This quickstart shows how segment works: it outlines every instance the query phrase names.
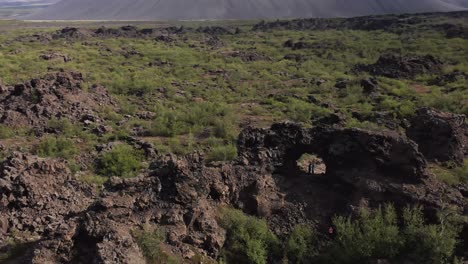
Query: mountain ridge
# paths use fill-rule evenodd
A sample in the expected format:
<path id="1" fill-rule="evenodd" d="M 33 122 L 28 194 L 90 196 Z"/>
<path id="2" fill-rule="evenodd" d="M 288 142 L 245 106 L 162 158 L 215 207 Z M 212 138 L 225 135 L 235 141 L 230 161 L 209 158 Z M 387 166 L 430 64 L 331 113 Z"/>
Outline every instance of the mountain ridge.
<path id="1" fill-rule="evenodd" d="M 468 0 L 396 0 L 391 2 L 383 0 L 355 0 L 351 5 L 349 1 L 341 0 L 330 1 L 326 0 L 241 0 L 195 0 L 191 1 L 181 0 L 104 0 L 97 1 L 91 0 L 63 0 L 47 8 L 25 17 L 25 19 L 58 20 L 193 20 L 216 19 L 262 19 L 285 18 L 326 17 L 346 17 L 395 13 L 445 12 L 463 10 L 468 9 Z"/>

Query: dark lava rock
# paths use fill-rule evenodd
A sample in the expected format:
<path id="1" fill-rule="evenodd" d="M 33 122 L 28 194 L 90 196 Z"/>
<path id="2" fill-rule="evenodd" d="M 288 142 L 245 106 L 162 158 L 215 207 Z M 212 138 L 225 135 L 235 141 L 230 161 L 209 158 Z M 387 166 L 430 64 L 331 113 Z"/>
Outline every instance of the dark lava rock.
<path id="1" fill-rule="evenodd" d="M 460 80 L 464 80 L 468 79 L 468 74 L 467 74 L 464 72 L 462 72 L 457 70 L 450 73 L 442 75 L 429 82 L 430 85 L 443 86 L 447 85 L 447 84 L 456 82 Z"/>
<path id="2" fill-rule="evenodd" d="M 300 54 L 288 54 L 284 56 L 285 61 L 286 60 L 289 60 L 299 62 L 303 62 L 308 60 L 308 57 L 304 55 Z"/>
<path id="3" fill-rule="evenodd" d="M 370 79 L 363 79 L 360 84 L 363 89 L 363 92 L 366 94 L 371 94 L 377 92 L 379 85 L 377 79 L 373 78 L 368 78 Z"/>
<path id="4" fill-rule="evenodd" d="M 357 65 L 355 70 L 367 72 L 373 75 L 399 79 L 414 79 L 417 75 L 428 74 L 440 74 L 442 71 L 443 62 L 430 55 L 422 56 L 406 56 L 394 54 L 383 54 L 375 64 L 365 65 Z"/>
<path id="5" fill-rule="evenodd" d="M 170 43 L 175 42 L 176 40 L 175 38 L 169 35 L 160 35 L 156 37 L 155 40 L 159 42 Z"/>
<path id="6" fill-rule="evenodd" d="M 322 117 L 318 118 L 313 120 L 313 124 L 316 126 L 334 126 L 332 125 L 339 126 L 344 126 L 346 123 L 346 116 L 342 115 L 344 114 L 336 113 L 332 113 L 332 114 Z"/>
<path id="7" fill-rule="evenodd" d="M 240 58 L 242 61 L 247 62 L 252 62 L 266 60 L 271 60 L 270 58 L 258 52 L 252 51 L 236 51 L 226 54 L 229 56 L 235 58 Z"/>
<path id="8" fill-rule="evenodd" d="M 309 43 L 302 41 L 294 42 L 293 40 L 289 39 L 283 45 L 284 47 L 293 49 L 294 50 L 309 49 L 313 48 L 313 45 L 310 43 Z"/>
<path id="9" fill-rule="evenodd" d="M 445 32 L 447 38 L 457 38 L 468 39 L 468 29 L 465 25 L 444 23 L 446 24 L 437 25 L 436 28 L 438 28 L 443 32 Z"/>
<path id="10" fill-rule="evenodd" d="M 63 60 L 64 63 L 72 61 L 72 59 L 70 56 L 56 52 L 49 52 L 51 53 L 47 53 L 40 56 L 41 59 L 46 60 L 54 60 L 58 59 Z"/>
<path id="11" fill-rule="evenodd" d="M 427 23 L 427 21 L 436 20 L 435 17 L 440 17 L 441 13 L 427 13 L 425 14 L 408 14 L 392 15 L 394 14 L 375 16 L 366 16 L 347 18 L 338 18 L 333 19 L 323 18 L 296 19 L 290 20 L 278 20 L 270 22 L 263 21 L 253 26 L 253 31 L 261 31 L 280 30 L 282 29 L 300 31 L 319 30 L 357 30 L 370 31 L 381 30 L 398 34 L 424 30 L 435 30 L 444 34 L 449 38 L 457 37 L 467 39 L 467 27 L 461 24 L 457 21 L 440 24 L 434 23 Z M 467 14 L 466 10 L 459 12 L 451 12 L 442 15 L 447 18 L 465 18 Z"/>
<path id="12" fill-rule="evenodd" d="M 305 42 L 301 41 L 294 43 L 293 47 L 291 48 L 294 50 L 309 49 L 313 47 L 310 43 Z"/>
<path id="13" fill-rule="evenodd" d="M 283 45 L 284 47 L 289 48 L 293 48 L 294 44 L 294 41 L 291 39 L 287 40 Z"/>
<path id="14" fill-rule="evenodd" d="M 154 145 L 150 143 L 140 139 L 132 137 L 128 137 L 130 138 L 127 138 L 127 142 L 131 145 L 137 149 L 139 149 L 143 150 L 147 158 L 154 159 L 158 157 L 158 152 L 154 146 Z"/>
<path id="15" fill-rule="evenodd" d="M 207 27 L 199 27 L 196 31 L 196 32 L 203 33 L 211 35 L 218 35 L 233 34 L 231 31 L 224 27 L 216 26 L 209 26 Z"/>
<path id="16" fill-rule="evenodd" d="M 344 89 L 348 88 L 348 87 L 350 84 L 351 83 L 350 80 L 346 79 L 338 79 L 334 87 L 340 89 Z"/>
<path id="17" fill-rule="evenodd" d="M 111 178 L 98 195 L 91 187 L 74 179 L 64 162 L 21 154 L 16 154 L 2 163 L 0 174 L 0 223 L 6 223 L 5 237 L 10 237 L 22 230 L 27 230 L 39 238 L 27 256 L 29 263 L 145 263 L 132 233 L 146 226 L 161 228 L 166 234 L 168 251 L 181 256 L 193 256 L 197 253 L 215 258 L 219 255 L 226 238 L 226 231 L 217 223 L 218 207 L 227 205 L 242 209 L 246 213 L 263 217 L 278 235 L 288 235 L 298 223 L 317 223 L 319 230 L 328 228 L 330 218 L 337 214 L 347 214 L 357 211 L 363 203 L 375 208 L 390 201 L 399 208 L 408 204 L 421 204 L 430 210 L 449 207 L 462 210 L 466 202 L 458 189 L 435 181 L 426 171 L 426 161 L 413 142 L 398 134 L 372 132 L 363 130 L 328 127 L 304 128 L 297 124 L 281 123 L 266 129 L 248 128 L 241 133 L 238 140 L 239 158 L 231 162 L 208 163 L 200 152 L 184 156 L 167 155 L 154 158 L 148 173 L 131 179 Z M 298 169 L 297 161 L 304 153 L 315 154 L 322 158 L 327 167 L 325 177 L 313 177 Z M 129 139 L 129 143 L 151 148 L 137 139 Z"/>
<path id="18" fill-rule="evenodd" d="M 116 103 L 108 93 L 106 89 L 101 86 L 93 86 L 89 92 L 81 90 L 84 82 L 82 74 L 75 72 L 59 72 L 45 75 L 44 77 L 32 80 L 7 89 L 7 92 L 0 94 L 0 123 L 13 127 L 34 127 L 45 128 L 52 118 L 61 119 L 66 119 L 72 122 L 83 122 L 85 116 L 93 116 L 92 122 L 100 123 L 102 119 L 98 117 L 97 113 L 102 106 L 116 107 Z"/>
<path id="19" fill-rule="evenodd" d="M 67 27 L 57 31 L 53 36 L 54 39 L 58 39 L 62 38 L 69 39 L 82 39 L 86 38 L 91 37 L 93 36 L 93 32 L 89 29 L 85 29 L 72 27 Z"/>
<path id="20" fill-rule="evenodd" d="M 46 159 L 15 152 L 1 164 L 0 179 L 0 217 L 8 224 L 6 232 L 21 231 L 28 231 L 33 235 L 42 235 L 49 229 L 59 228 L 64 222 L 64 217 L 71 216 L 84 210 L 91 204 L 95 196 L 95 192 L 93 188 L 74 179 L 66 161 L 60 160 Z"/>
<path id="21" fill-rule="evenodd" d="M 407 130 L 407 135 L 418 144 L 420 150 L 428 160 L 432 161 L 447 162 L 452 161 L 457 164 L 462 165 L 466 154 L 468 154 L 468 126 L 466 122 L 466 116 L 443 112 L 428 108 L 423 108 L 418 110 L 416 116 L 410 120 L 411 125 Z"/>

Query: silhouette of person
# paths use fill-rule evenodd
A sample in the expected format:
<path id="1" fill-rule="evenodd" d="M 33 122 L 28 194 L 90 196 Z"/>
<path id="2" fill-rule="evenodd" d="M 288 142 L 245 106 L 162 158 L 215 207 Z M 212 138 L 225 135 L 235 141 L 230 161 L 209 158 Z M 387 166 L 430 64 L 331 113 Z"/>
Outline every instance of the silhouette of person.
<path id="1" fill-rule="evenodd" d="M 315 171 L 315 165 L 312 161 L 309 165 L 309 174 L 314 175 Z"/>

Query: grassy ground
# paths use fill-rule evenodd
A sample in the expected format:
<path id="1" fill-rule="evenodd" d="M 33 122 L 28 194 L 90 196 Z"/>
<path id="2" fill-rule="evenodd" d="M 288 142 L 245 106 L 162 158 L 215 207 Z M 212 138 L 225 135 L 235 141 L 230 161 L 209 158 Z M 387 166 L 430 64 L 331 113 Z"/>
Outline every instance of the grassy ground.
<path id="1" fill-rule="evenodd" d="M 31 35 L 53 32 L 65 25 L 73 25 L 83 27 L 98 27 L 98 22 L 76 22 L 36 23 L 13 21 L 1 21 L 0 27 L 0 78 L 7 84 L 14 84 L 61 69 L 79 71 L 85 75 L 87 86 L 99 83 L 107 87 L 120 103 L 121 110 L 116 112 L 103 108 L 102 113 L 115 129 L 115 135 L 99 139 L 100 143 L 124 135 L 130 135 L 135 127 L 142 127 L 146 133 L 140 137 L 156 144 L 162 152 L 186 153 L 198 149 L 210 150 L 210 160 L 235 158 L 235 142 L 238 132 L 245 126 L 267 126 L 273 122 L 289 120 L 313 126 L 313 120 L 337 110 L 347 117 L 348 126 L 382 129 L 379 125 L 354 119 L 356 113 L 366 116 L 376 112 L 384 112 L 399 118 L 410 117 L 418 107 L 429 106 L 452 112 L 468 114 L 468 102 L 467 81 L 461 81 L 442 87 L 428 85 L 435 76 L 419 76 L 414 80 L 398 80 L 379 77 L 381 97 L 377 100 L 364 94 L 359 84 L 360 79 L 369 77 L 364 73 L 355 74 L 352 70 L 356 64 L 374 63 L 383 52 L 394 51 L 404 54 L 434 55 L 445 62 L 444 73 L 456 70 L 468 72 L 468 40 L 459 38 L 447 39 L 442 32 L 429 29 L 399 34 L 380 31 L 333 30 L 315 31 L 274 30 L 266 32 L 253 32 L 251 22 L 203 22 L 181 23 L 184 27 L 219 24 L 232 28 L 239 27 L 240 33 L 235 35 L 225 34 L 214 37 L 210 35 L 193 31 L 173 37 L 171 42 L 156 41 L 152 39 L 120 38 L 90 38 L 75 41 L 56 39 L 46 43 L 29 39 Z M 152 121 L 133 118 L 123 126 L 119 127 L 115 124 L 126 115 L 134 115 L 142 111 L 150 111 L 156 114 Z M 66 63 L 60 60 L 46 61 L 40 58 L 42 54 L 54 51 L 73 57 L 71 62 Z M 287 49 L 283 44 L 289 40 L 311 43 L 313 48 L 298 50 Z M 344 89 L 338 89 L 333 86 L 341 78 L 357 82 Z M 257 56 L 252 62 L 235 56 L 236 51 Z M 163 27 L 164 23 L 138 22 L 139 27 Z M 284 59 L 287 54 L 295 54 L 306 58 L 300 62 Z M 321 104 L 309 103 L 309 96 L 316 98 Z M 124 22 L 106 22 L 108 26 L 118 26 Z M 317 86 L 317 80 L 326 80 L 323 84 Z M 128 55 L 128 51 L 135 51 L 133 55 Z M 96 144 L 95 138 L 89 144 Z"/>

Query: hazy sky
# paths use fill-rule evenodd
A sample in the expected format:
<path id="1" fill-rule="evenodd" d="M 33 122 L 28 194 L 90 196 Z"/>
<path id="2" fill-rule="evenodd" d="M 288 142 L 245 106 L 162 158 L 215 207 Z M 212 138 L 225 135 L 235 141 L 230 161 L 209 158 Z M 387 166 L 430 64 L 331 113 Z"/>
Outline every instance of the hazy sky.
<path id="1" fill-rule="evenodd" d="M 0 3 L 22 2 L 57 2 L 60 0 L 0 0 Z"/>

